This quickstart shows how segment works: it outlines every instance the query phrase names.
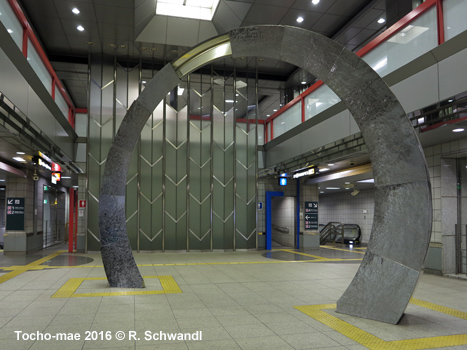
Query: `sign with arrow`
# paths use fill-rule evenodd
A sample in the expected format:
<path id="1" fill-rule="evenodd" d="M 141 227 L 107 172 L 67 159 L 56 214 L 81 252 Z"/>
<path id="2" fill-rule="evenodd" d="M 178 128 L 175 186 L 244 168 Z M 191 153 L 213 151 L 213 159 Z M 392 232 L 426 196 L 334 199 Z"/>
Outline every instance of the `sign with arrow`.
<path id="1" fill-rule="evenodd" d="M 6 223 L 6 230 L 15 231 L 24 231 L 24 222 L 25 202 L 25 198 L 7 198 Z"/>
<path id="2" fill-rule="evenodd" d="M 305 204 L 305 230 L 316 230 L 316 232 L 319 228 L 318 221 L 318 202 L 310 202 L 306 201 Z"/>

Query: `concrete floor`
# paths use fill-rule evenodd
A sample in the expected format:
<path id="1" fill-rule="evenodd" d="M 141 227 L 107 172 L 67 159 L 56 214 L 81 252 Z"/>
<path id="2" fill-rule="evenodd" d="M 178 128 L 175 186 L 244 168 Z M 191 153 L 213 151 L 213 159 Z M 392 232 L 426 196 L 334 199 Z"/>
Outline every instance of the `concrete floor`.
<path id="1" fill-rule="evenodd" d="M 26 256 L 4 256 L 0 252 L 0 349 L 191 349 L 280 349 L 382 350 L 387 349 L 467 349 L 467 281 L 426 274 L 421 277 L 412 301 L 399 325 L 391 325 L 335 313 L 335 304 L 349 284 L 357 270 L 365 248 L 360 246 L 350 251 L 348 247 L 337 245 L 314 250 L 296 252 L 290 249 L 245 252 L 135 253 L 135 258 L 146 283 L 146 289 L 108 289 L 99 253 L 71 254 L 60 251 L 61 247 Z M 163 337 L 160 332 L 202 335 L 202 340 L 147 340 L 148 336 Z M 37 335 L 56 337 L 49 340 L 23 340 Z M 70 340 L 57 340 L 62 332 Z M 123 334 L 125 339 L 117 340 Z"/>

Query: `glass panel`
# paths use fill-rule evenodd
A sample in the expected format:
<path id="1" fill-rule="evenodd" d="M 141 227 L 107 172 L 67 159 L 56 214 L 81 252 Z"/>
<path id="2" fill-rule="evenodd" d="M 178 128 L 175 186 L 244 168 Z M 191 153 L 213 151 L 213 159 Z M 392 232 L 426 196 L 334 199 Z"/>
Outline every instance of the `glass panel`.
<path id="1" fill-rule="evenodd" d="M 28 55 L 27 59 L 29 63 L 39 78 L 46 88 L 49 93 L 51 93 L 52 82 L 52 78 L 47 70 L 40 57 L 33 45 L 28 41 Z M 55 94 L 58 95 L 59 93 Z"/>
<path id="2" fill-rule="evenodd" d="M 258 145 L 264 145 L 264 141 L 265 141 L 264 137 L 265 137 L 264 131 L 265 129 L 263 124 L 258 124 Z"/>
<path id="3" fill-rule="evenodd" d="M 57 105 L 61 111 L 64 116 L 68 119 L 69 108 L 65 100 L 61 94 L 58 88 L 56 88 L 55 95 L 55 101 Z"/>
<path id="4" fill-rule="evenodd" d="M 446 41 L 465 31 L 467 28 L 467 23 L 465 19 L 465 15 L 467 12 L 467 1 L 463 0 L 444 0 L 443 3 L 444 18 L 445 32 L 445 39 Z"/>
<path id="5" fill-rule="evenodd" d="M 382 77 L 383 77 L 408 63 L 427 52 L 436 47 L 438 43 L 437 34 L 437 26 L 436 7 L 434 7 L 412 22 L 402 30 L 388 40 L 366 55 L 362 58 Z"/>
<path id="6" fill-rule="evenodd" d="M 283 134 L 287 131 L 290 130 L 301 123 L 302 120 L 301 115 L 301 101 L 283 113 L 278 117 L 273 120 L 274 134 L 274 138 L 275 138 Z"/>
<path id="7" fill-rule="evenodd" d="M 336 103 L 340 102 L 340 98 L 327 86 L 323 85 L 305 98 L 305 121 L 313 117 L 322 112 Z"/>
<path id="8" fill-rule="evenodd" d="M 17 18 L 10 5 L 5 1 L 0 1 L 0 20 L 3 24 L 12 37 L 19 49 L 22 51 L 23 34 L 23 30 L 22 26 Z"/>

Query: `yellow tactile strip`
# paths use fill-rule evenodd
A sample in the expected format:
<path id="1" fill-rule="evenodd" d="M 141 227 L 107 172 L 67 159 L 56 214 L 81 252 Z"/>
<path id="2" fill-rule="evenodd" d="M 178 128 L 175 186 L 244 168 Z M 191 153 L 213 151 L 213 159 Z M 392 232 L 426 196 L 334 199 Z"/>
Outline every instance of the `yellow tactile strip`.
<path id="1" fill-rule="evenodd" d="M 58 251 L 43 258 L 37 260 L 29 264 L 22 266 L 17 266 L 3 267 L 0 269 L 5 270 L 12 270 L 12 271 L 1 276 L 0 277 L 0 284 L 5 282 L 27 271 L 39 268 L 39 265 L 67 251 L 61 250 L 63 251 Z M 48 266 L 41 266 L 40 269 L 47 267 Z"/>
<path id="2" fill-rule="evenodd" d="M 433 349 L 441 347 L 446 347 L 467 345 L 467 334 L 452 335 L 422 338 L 394 341 L 386 341 L 371 334 L 336 317 L 322 310 L 337 308 L 335 304 L 322 304 L 320 305 L 314 305 L 296 306 L 293 307 L 336 331 L 371 350 L 410 350 Z M 411 303 L 426 308 L 462 319 L 467 320 L 467 313 L 417 299 L 412 298 Z"/>
<path id="3" fill-rule="evenodd" d="M 77 290 L 85 280 L 108 280 L 104 277 L 86 278 L 70 278 L 51 298 L 65 298 L 88 297 L 98 297 L 117 296 L 140 295 L 167 294 L 182 293 L 180 288 L 172 276 L 143 276 L 144 279 L 157 278 L 160 282 L 163 290 L 134 290 L 115 292 L 89 293 L 76 293 Z"/>

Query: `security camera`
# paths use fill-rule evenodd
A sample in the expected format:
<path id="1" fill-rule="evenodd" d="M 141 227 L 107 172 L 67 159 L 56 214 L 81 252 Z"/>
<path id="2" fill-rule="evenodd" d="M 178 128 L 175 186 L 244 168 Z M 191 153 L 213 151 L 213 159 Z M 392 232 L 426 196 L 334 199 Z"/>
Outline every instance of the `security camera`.
<path id="1" fill-rule="evenodd" d="M 33 180 L 36 181 L 40 180 L 39 179 L 39 176 L 36 174 L 33 175 Z"/>
<path id="2" fill-rule="evenodd" d="M 350 161 L 350 165 L 353 166 L 355 165 L 355 162 L 354 161 Z"/>

